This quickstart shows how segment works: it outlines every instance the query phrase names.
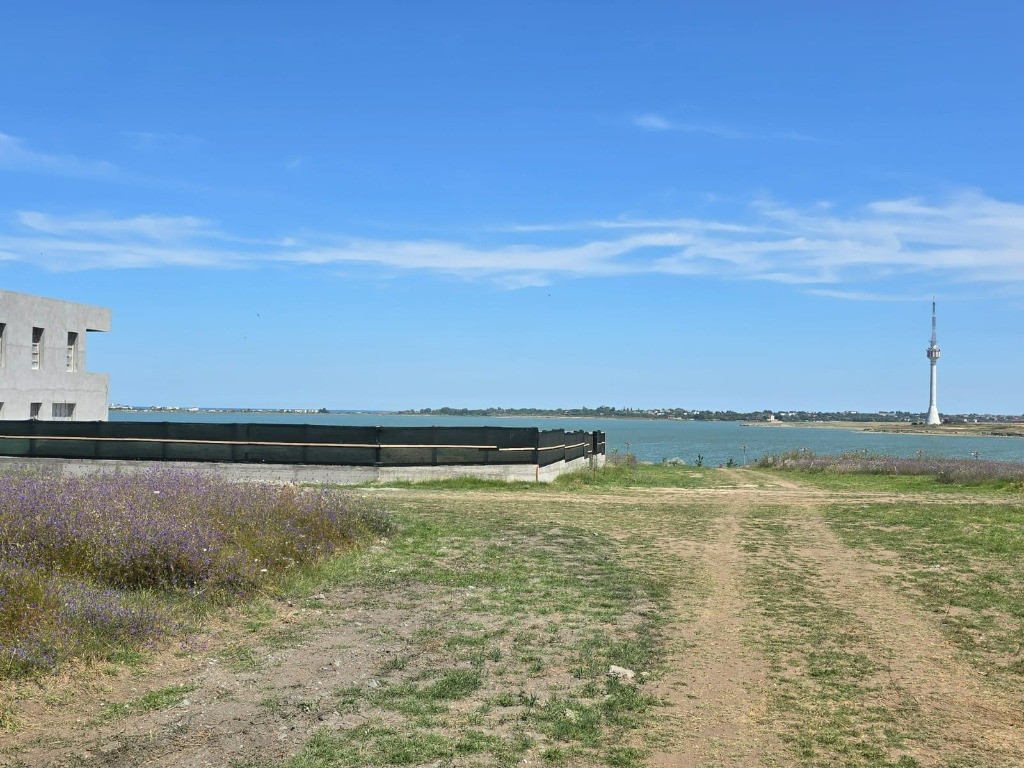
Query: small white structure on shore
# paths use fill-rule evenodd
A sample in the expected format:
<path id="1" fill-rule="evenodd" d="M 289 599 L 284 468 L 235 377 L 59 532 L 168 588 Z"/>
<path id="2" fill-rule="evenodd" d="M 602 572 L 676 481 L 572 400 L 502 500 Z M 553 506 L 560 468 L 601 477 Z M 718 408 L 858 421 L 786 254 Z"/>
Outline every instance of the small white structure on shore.
<path id="1" fill-rule="evenodd" d="M 925 352 L 930 362 L 930 402 L 926 419 L 926 425 L 940 425 L 941 421 L 937 407 L 937 364 L 941 351 L 937 344 L 935 300 L 932 304 L 932 332 L 930 345 Z"/>
<path id="2" fill-rule="evenodd" d="M 109 378 L 106 374 L 86 372 L 86 335 L 92 331 L 110 331 L 112 314 L 109 309 L 0 290 L 0 420 L 21 420 L 106 421 L 108 417 Z"/>

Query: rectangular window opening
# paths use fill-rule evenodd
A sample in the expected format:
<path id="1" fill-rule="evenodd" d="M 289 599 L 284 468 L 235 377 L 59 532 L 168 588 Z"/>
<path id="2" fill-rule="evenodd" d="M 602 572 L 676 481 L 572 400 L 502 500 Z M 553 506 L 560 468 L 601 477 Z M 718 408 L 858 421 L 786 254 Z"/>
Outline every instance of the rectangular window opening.
<path id="1" fill-rule="evenodd" d="M 33 327 L 32 334 L 32 369 L 37 370 L 41 369 L 42 357 L 42 347 L 44 328 Z"/>
<path id="2" fill-rule="evenodd" d="M 74 418 L 75 403 L 61 402 L 63 403 L 52 403 L 52 418 L 55 420 L 70 420 Z"/>
<path id="3" fill-rule="evenodd" d="M 68 332 L 67 339 L 67 347 L 66 370 L 69 372 L 75 372 L 77 369 L 78 333 L 74 332 Z"/>
<path id="4" fill-rule="evenodd" d="M 0 323 L 0 368 L 5 364 L 5 335 L 6 323 Z"/>
<path id="5" fill-rule="evenodd" d="M 39 419 L 42 403 L 40 402 L 34 402 L 30 404 L 30 411 L 29 418 L 35 420 Z"/>

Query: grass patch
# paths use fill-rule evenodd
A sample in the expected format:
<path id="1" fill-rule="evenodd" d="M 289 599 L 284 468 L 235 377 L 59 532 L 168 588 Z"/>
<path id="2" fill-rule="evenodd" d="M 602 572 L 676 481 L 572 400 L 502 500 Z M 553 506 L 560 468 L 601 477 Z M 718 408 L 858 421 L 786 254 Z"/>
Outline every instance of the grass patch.
<path id="1" fill-rule="evenodd" d="M 716 487 L 729 482 L 727 477 L 711 468 L 680 466 L 661 464 L 610 463 L 598 470 L 589 470 L 585 469 L 559 476 L 550 484 L 554 489 L 565 490 L 604 490 L 620 488 L 693 488 Z"/>
<path id="2" fill-rule="evenodd" d="M 7 732 L 17 730 L 18 722 L 14 707 L 8 701 L 0 700 L 0 732 Z"/>
<path id="3" fill-rule="evenodd" d="M 451 670 L 425 689 L 424 694 L 427 699 L 450 700 L 462 699 L 478 690 L 481 686 L 481 675 L 478 671 L 464 670 Z"/>
<path id="4" fill-rule="evenodd" d="M 195 689 L 195 685 L 170 686 L 149 692 L 131 701 L 107 706 L 103 711 L 101 716 L 101 720 L 115 720 L 130 716 L 169 708 L 180 704 L 185 699 L 186 695 Z"/>
<path id="5" fill-rule="evenodd" d="M 995 674 L 1007 685 L 1018 685 L 1024 677 L 1024 516 L 1019 505 L 1001 504 L 939 504 L 919 505 L 896 503 L 849 507 L 834 505 L 826 510 L 826 520 L 848 546 L 889 558 L 895 556 L 900 566 L 893 577 L 917 603 L 941 617 L 940 623 L 947 636 L 987 673 Z"/>
<path id="6" fill-rule="evenodd" d="M 139 668 L 144 664 L 146 659 L 145 655 L 136 649 L 130 648 L 118 648 L 111 651 L 106 657 L 106 661 L 114 664 L 118 664 L 126 666 L 130 668 Z"/>
<path id="7" fill-rule="evenodd" d="M 969 487 L 973 489 L 1012 493 L 1024 490 L 1024 463 L 980 460 L 976 459 L 949 459 L 921 455 L 915 458 L 871 455 L 863 453 L 849 453 L 837 455 L 817 455 L 809 451 L 796 451 L 788 453 L 765 456 L 756 462 L 757 468 L 800 473 L 817 486 L 832 489 L 879 489 L 899 491 L 929 491 Z"/>
<path id="8" fill-rule="evenodd" d="M 644 765 L 644 754 L 641 750 L 631 747 L 614 747 L 608 751 L 605 763 L 613 768 L 639 768 Z"/>
<path id="9" fill-rule="evenodd" d="M 582 759 L 600 764 L 628 760 L 620 745 L 641 728 L 656 704 L 638 685 L 626 685 L 606 677 L 610 663 L 654 673 L 664 658 L 661 630 L 668 592 L 666 579 L 637 560 L 623 544 L 595 529 L 566 523 L 565 506 L 544 501 L 544 491 L 524 499 L 519 489 L 502 488 L 480 499 L 479 488 L 463 497 L 457 491 L 443 496 L 389 495 L 398 531 L 387 547 L 361 551 L 332 573 L 336 582 L 359 588 L 371 606 L 409 594 L 421 611 L 426 605 L 439 612 L 403 636 L 404 649 L 382 660 L 373 683 L 338 690 L 337 709 L 366 720 L 366 727 L 317 736 L 297 758 L 281 764 L 290 768 L 325 765 L 396 765 L 460 761 L 505 765 L 518 763 L 529 746 L 550 751 L 546 762 Z"/>
<path id="10" fill-rule="evenodd" d="M 769 661 L 773 686 L 772 715 L 785 726 L 782 735 L 804 767 L 858 766 L 906 768 L 917 765 L 905 752 L 908 735 L 901 724 L 907 722 L 905 713 L 874 702 L 875 677 L 880 671 L 870 641 L 859 632 L 857 620 L 824 591 L 816 564 L 797 553 L 797 535 L 781 517 L 777 509 L 763 508 L 754 510 L 743 526 L 743 544 L 751 560 L 748 576 L 755 602 L 764 620 L 758 641 Z M 909 699 L 900 706 L 914 707 Z"/>
<path id="11" fill-rule="evenodd" d="M 228 669 L 234 672 L 250 672 L 259 670 L 262 666 L 262 662 L 256 650 L 251 646 L 243 644 L 231 644 L 217 653 L 218 658 L 224 662 Z"/>
<path id="12" fill-rule="evenodd" d="M 448 764 L 459 758 L 489 755 L 494 765 L 505 768 L 516 765 L 532 742 L 525 735 L 500 736 L 470 729 L 458 736 L 450 736 L 439 733 L 415 729 L 409 731 L 382 727 L 366 727 L 340 733 L 319 732 L 311 740 L 302 753 L 281 765 L 290 768 L 326 768 L 330 766 L 388 766 L 423 765 L 437 762 Z"/>
<path id="13" fill-rule="evenodd" d="M 620 463 L 609 463 L 598 469 L 582 469 L 561 475 L 549 483 L 497 480 L 473 477 L 459 477 L 443 479 L 415 481 L 398 481 L 362 486 L 430 490 L 473 491 L 486 491 L 500 494 L 535 493 L 594 490 L 598 491 L 617 488 L 646 487 L 684 488 L 715 487 L 731 482 L 715 469 L 667 464 Z"/>
<path id="14" fill-rule="evenodd" d="M 340 689 L 336 694 L 340 705 L 349 710 L 362 699 L 380 709 L 398 712 L 412 716 L 432 716 L 447 712 L 451 702 L 467 698 L 479 690 L 482 684 L 482 674 L 479 670 L 453 669 L 446 672 L 429 684 L 419 685 L 414 682 L 408 682 L 365 691 L 360 687 Z"/>
<path id="15" fill-rule="evenodd" d="M 397 480 L 378 483 L 366 484 L 360 487 L 387 488 L 403 488 L 429 490 L 482 490 L 500 492 L 517 492 L 521 490 L 535 490 L 544 488 L 547 484 L 523 481 L 509 481 L 467 476 L 439 479 L 411 480 Z"/>
<path id="16" fill-rule="evenodd" d="M 278 628 L 273 631 L 261 633 L 261 645 L 270 650 L 279 650 L 297 647 L 307 640 L 315 623 L 307 620 L 296 624 Z"/>

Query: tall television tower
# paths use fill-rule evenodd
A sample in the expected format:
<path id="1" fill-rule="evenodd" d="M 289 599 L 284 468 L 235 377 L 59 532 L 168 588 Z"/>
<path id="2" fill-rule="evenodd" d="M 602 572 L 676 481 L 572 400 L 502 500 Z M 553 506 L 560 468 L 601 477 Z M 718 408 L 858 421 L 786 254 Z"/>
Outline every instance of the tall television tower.
<path id="1" fill-rule="evenodd" d="M 937 363 L 941 353 L 940 349 L 937 344 L 935 302 L 933 298 L 932 307 L 932 332 L 930 345 L 925 352 L 930 362 L 930 402 L 926 419 L 926 425 L 940 425 L 941 421 L 937 407 Z"/>

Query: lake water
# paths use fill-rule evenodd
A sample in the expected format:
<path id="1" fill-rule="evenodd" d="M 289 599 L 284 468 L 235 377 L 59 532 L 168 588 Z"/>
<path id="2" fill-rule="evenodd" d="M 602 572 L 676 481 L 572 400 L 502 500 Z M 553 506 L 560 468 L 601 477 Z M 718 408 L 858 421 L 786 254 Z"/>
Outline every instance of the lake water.
<path id="1" fill-rule="evenodd" d="M 731 458 L 740 465 L 744 459 L 743 445 L 747 446 L 745 457 L 748 463 L 764 455 L 806 448 L 821 455 L 864 450 L 877 454 L 910 457 L 922 452 L 928 455 L 955 458 L 968 458 L 976 451 L 982 459 L 1024 462 L 1024 437 L 980 437 L 871 433 L 829 428 L 747 427 L 738 422 L 690 422 L 611 419 L 544 419 L 440 416 L 403 416 L 366 413 L 350 414 L 148 413 L 110 412 L 111 421 L 165 421 L 299 423 L 366 426 L 478 426 L 482 425 L 599 430 L 608 433 L 608 451 L 634 452 L 641 461 L 659 462 L 664 459 L 679 458 L 692 465 L 700 454 L 707 465 L 719 465 Z"/>

